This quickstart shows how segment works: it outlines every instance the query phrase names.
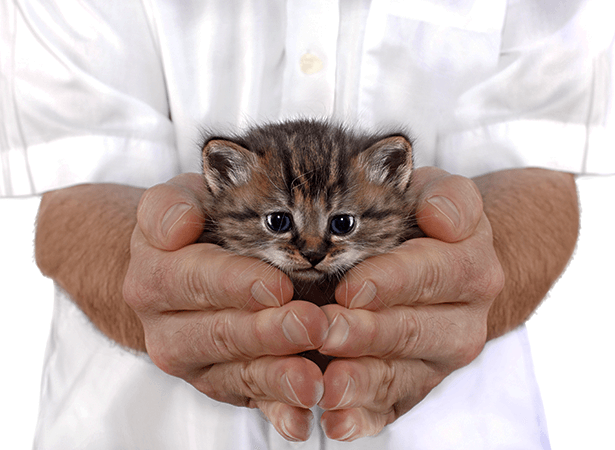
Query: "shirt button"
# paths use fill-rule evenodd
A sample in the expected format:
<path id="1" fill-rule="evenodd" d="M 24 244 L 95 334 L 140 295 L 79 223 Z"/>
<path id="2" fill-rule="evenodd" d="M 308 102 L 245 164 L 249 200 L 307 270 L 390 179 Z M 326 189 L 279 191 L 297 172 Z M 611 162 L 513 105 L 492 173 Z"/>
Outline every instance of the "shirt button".
<path id="1" fill-rule="evenodd" d="M 302 72 L 308 75 L 314 74 L 320 71 L 323 67 L 323 63 L 321 59 L 315 55 L 310 53 L 306 53 L 301 57 L 300 62 L 300 67 Z"/>

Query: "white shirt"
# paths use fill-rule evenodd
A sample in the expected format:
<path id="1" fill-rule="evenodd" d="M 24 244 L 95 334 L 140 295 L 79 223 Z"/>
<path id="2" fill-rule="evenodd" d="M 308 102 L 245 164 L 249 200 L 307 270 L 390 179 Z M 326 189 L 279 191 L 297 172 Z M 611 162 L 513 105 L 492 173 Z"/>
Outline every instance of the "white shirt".
<path id="1" fill-rule="evenodd" d="M 413 130 L 418 165 L 435 165 L 467 176 L 510 167 L 538 166 L 581 173 L 615 173 L 615 156 L 608 146 L 613 140 L 610 67 L 614 29 L 600 2 L 572 1 L 555 9 L 549 2 L 481 0 L 442 3 L 435 1 L 238 1 L 220 0 L 172 2 L 161 0 L 111 2 L 90 0 L 67 6 L 66 1 L 23 1 L 0 3 L 3 26 L 0 53 L 2 130 L 1 139 L 2 195 L 25 195 L 82 182 L 116 182 L 147 187 L 184 171 L 198 171 L 200 127 L 235 130 L 252 123 L 302 116 L 331 117 L 366 128 L 400 125 Z M 37 443 L 38 448 L 200 448 L 291 448 L 257 412 L 213 402 L 182 381 L 163 374 L 145 356 L 128 353 L 107 340 L 60 291 L 46 360 Z M 486 449 L 505 448 L 548 448 L 548 437 L 524 327 L 490 343 L 475 362 L 447 378 L 424 401 L 374 438 L 355 441 L 352 448 Z M 317 425 L 304 449 L 334 449 L 345 445 L 325 439 Z"/>

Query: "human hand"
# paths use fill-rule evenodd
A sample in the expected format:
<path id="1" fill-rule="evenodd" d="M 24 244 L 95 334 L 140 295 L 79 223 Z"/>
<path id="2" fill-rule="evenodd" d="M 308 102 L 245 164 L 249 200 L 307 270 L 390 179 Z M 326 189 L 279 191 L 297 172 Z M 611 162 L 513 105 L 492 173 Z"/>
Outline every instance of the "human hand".
<path id="1" fill-rule="evenodd" d="M 309 436 L 312 413 L 308 410 L 320 400 L 323 390 L 322 374 L 316 365 L 307 359 L 292 355 L 321 346 L 329 324 L 322 310 L 312 303 L 301 301 L 290 302 L 293 292 L 291 281 L 280 271 L 261 261 L 232 254 L 213 244 L 195 243 L 202 231 L 205 218 L 200 206 L 203 193 L 201 175 L 185 174 L 147 190 L 141 199 L 137 215 L 138 223 L 132 236 L 130 264 L 124 285 L 124 299 L 141 320 L 145 333 L 147 351 L 153 362 L 164 371 L 185 380 L 213 399 L 235 405 L 260 408 L 281 435 L 290 440 L 305 440 Z"/>
<path id="2" fill-rule="evenodd" d="M 324 410 L 320 424 L 331 439 L 350 441 L 363 436 L 376 434 L 419 402 L 451 372 L 471 362 L 482 351 L 487 335 L 487 318 L 490 306 L 503 287 L 504 274 L 495 252 L 490 224 L 483 211 L 480 193 L 472 181 L 434 168 L 423 168 L 415 171 L 414 188 L 419 198 L 417 220 L 426 237 L 408 241 L 390 253 L 368 259 L 348 273 L 336 290 L 337 303 L 322 307 L 331 325 L 320 353 L 342 358 L 331 361 L 324 374 L 324 395 L 319 404 Z"/>

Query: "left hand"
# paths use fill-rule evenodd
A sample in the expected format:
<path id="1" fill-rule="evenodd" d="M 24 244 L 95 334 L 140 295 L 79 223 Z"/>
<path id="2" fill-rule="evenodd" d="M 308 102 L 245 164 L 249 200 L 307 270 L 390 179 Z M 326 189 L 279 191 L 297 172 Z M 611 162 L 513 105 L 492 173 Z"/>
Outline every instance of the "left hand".
<path id="1" fill-rule="evenodd" d="M 419 197 L 417 220 L 426 237 L 408 241 L 390 253 L 368 259 L 349 272 L 336 289 L 336 304 L 325 305 L 323 309 L 330 323 L 329 333 L 319 352 L 339 358 L 331 362 L 324 373 L 325 392 L 319 404 L 325 410 L 320 423 L 329 438 L 350 441 L 363 436 L 374 435 L 416 405 L 449 374 L 473 361 L 483 349 L 487 338 L 487 317 L 491 304 L 504 287 L 504 273 L 494 250 L 491 226 L 482 208 L 482 200 L 477 187 L 471 180 L 433 168 L 423 168 L 415 171 L 414 187 Z"/>
<path id="2" fill-rule="evenodd" d="M 137 212 L 137 223 L 132 234 L 130 260 L 124 282 L 124 301 L 134 310 L 143 329 L 146 350 L 154 363 L 165 372 L 183 379 L 208 396 L 221 402 L 250 407 L 258 407 L 280 433 L 288 440 L 306 440 L 309 435 L 312 414 L 309 409 L 321 398 L 323 389 L 322 374 L 317 366 L 295 354 L 317 348 L 322 344 L 328 323 L 325 314 L 315 305 L 308 302 L 292 301 L 292 284 L 284 274 L 261 261 L 234 254 L 213 244 L 195 243 L 202 231 L 205 216 L 200 207 L 204 193 L 201 176 L 197 174 L 182 174 L 166 183 L 152 187 L 142 195 Z M 164 224 L 170 225 L 165 233 Z"/>

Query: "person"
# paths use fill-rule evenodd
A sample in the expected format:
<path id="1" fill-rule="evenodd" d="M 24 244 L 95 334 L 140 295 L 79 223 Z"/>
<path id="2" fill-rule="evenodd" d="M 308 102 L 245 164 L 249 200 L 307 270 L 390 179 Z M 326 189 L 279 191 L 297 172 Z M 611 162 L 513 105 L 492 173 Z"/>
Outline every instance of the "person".
<path id="1" fill-rule="evenodd" d="M 45 370 L 36 448 L 288 448 L 290 440 L 307 440 L 306 448 L 337 448 L 343 440 L 352 440 L 355 448 L 549 448 L 523 323 L 564 268 L 574 247 L 579 223 L 573 173 L 613 171 L 603 164 L 606 145 L 596 138 L 606 114 L 609 89 L 605 76 L 614 33 L 611 24 L 587 27 L 601 12 L 594 2 L 572 1 L 556 10 L 529 2 L 458 2 L 445 8 L 437 3 L 369 2 L 123 2 L 112 5 L 94 0 L 74 4 L 30 1 L 4 5 L 12 66 L 3 64 L 6 145 L 24 158 L 9 161 L 11 193 L 43 192 L 36 235 L 36 262 L 59 285 Z M 221 129 L 298 116 L 331 117 L 370 128 L 400 124 L 414 129 L 418 164 L 414 182 L 420 201 L 419 223 L 429 239 L 414 240 L 348 274 L 337 291 L 337 303 L 320 308 L 306 302 L 290 301 L 293 287 L 285 276 L 262 263 L 230 255 L 214 245 L 194 244 L 205 218 L 199 208 L 198 141 L 201 126 Z M 293 355 L 315 347 L 337 358 L 322 375 L 311 362 Z M 313 413 L 320 414 L 320 426 L 314 426 Z"/>

